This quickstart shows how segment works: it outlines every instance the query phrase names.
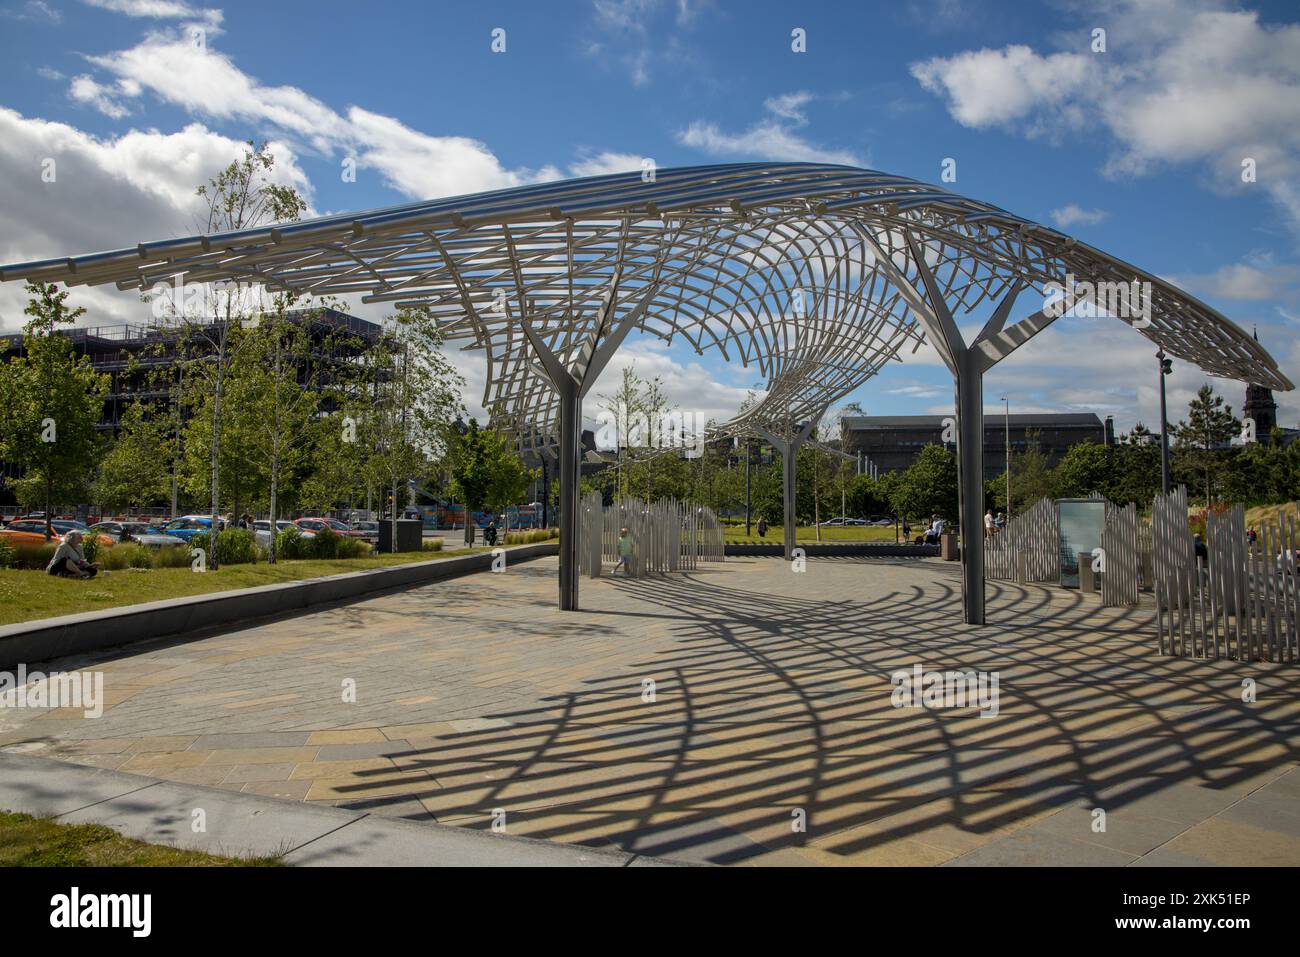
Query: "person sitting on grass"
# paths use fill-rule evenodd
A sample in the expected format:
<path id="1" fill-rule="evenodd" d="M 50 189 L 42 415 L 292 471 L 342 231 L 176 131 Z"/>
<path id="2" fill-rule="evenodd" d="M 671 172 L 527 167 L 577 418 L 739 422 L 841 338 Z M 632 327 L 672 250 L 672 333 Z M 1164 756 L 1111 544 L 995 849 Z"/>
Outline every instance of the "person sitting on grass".
<path id="1" fill-rule="evenodd" d="M 86 561 L 82 545 L 82 533 L 74 530 L 69 532 L 58 546 L 46 569 L 48 574 L 64 577 L 73 577 L 84 580 L 95 577 L 101 567 L 98 562 L 93 563 Z"/>

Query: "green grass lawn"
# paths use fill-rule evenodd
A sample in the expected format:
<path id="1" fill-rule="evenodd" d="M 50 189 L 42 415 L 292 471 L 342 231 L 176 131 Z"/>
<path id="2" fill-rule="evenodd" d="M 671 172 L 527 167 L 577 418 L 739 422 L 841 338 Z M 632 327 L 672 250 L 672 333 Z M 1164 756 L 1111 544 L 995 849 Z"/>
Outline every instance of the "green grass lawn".
<path id="1" fill-rule="evenodd" d="M 470 554 L 472 550 L 462 549 L 373 555 L 353 559 L 280 561 L 273 565 L 264 563 L 222 566 L 219 570 L 196 573 L 188 567 L 113 571 L 85 581 L 51 576 L 36 570 L 0 569 L 0 625 L 133 604 L 313 578 Z M 485 552 L 484 547 L 472 551 Z"/>
<path id="2" fill-rule="evenodd" d="M 154 845 L 123 837 L 109 827 L 91 824 L 60 824 L 49 818 L 38 818 L 23 814 L 0 811 L 0 866 L 47 866 L 58 867 L 81 866 L 111 867 L 134 866 L 166 867 L 185 866 L 227 867 L 232 866 L 282 866 L 279 857 L 231 858 L 211 855 L 201 852 Z"/>
<path id="3" fill-rule="evenodd" d="M 893 543 L 895 539 L 895 527 L 850 526 L 846 527 L 822 527 L 821 542 L 880 542 Z M 761 539 L 753 530 L 747 537 L 743 525 L 726 527 L 725 541 L 730 544 L 781 544 L 783 540 L 783 528 L 779 525 L 769 525 L 766 537 Z M 798 526 L 796 530 L 796 542 L 818 542 L 817 530 L 814 526 Z M 900 525 L 899 540 L 903 539 Z"/>

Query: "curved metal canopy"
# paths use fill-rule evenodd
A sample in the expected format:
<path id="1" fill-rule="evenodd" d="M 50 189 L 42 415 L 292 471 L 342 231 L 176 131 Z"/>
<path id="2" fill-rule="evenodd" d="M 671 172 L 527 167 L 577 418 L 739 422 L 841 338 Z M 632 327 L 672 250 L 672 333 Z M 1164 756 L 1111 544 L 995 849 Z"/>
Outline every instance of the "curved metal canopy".
<path id="1" fill-rule="evenodd" d="M 525 326 L 569 369 L 581 370 L 603 344 L 607 353 L 631 328 L 757 366 L 768 387 L 763 400 L 732 427 L 809 419 L 852 391 L 908 346 L 913 352 L 936 326 L 923 315 L 938 297 L 943 314 L 963 312 L 1071 277 L 1096 283 L 1151 283 L 1150 324 L 1137 329 L 1169 354 L 1195 363 L 1207 373 L 1285 390 L 1293 386 L 1257 341 L 1218 312 L 1160 279 L 1058 232 L 999 209 L 914 180 L 851 167 L 796 163 L 750 163 L 659 170 L 649 182 L 640 172 L 582 178 L 220 234 L 159 241 L 110 252 L 0 267 L 0 280 L 26 279 L 147 289 L 160 282 L 244 281 L 305 295 L 361 296 L 362 301 L 428 307 L 448 338 L 485 351 L 489 365 L 484 405 L 522 434 L 550 436 L 557 416 L 555 394 L 541 375 Z M 998 359 L 1047 323 L 1041 321 L 1006 330 Z"/>

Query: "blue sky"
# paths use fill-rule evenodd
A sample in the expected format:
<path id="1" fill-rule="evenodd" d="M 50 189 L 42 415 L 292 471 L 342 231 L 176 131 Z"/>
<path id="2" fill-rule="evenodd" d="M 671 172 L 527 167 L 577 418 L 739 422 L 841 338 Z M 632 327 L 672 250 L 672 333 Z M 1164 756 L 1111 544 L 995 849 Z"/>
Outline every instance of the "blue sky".
<path id="1" fill-rule="evenodd" d="M 648 156 L 660 167 L 749 159 L 828 159 L 938 182 L 944 158 L 956 160 L 955 190 L 1053 225 L 1184 286 L 1248 329 L 1254 325 L 1289 377 L 1300 380 L 1300 158 L 1300 13 L 1292 3 L 1239 6 L 1210 2 L 1012 3 L 948 0 L 875 4 L 616 0 L 510 3 L 228 3 L 214 9 L 174 0 L 10 0 L 0 5 L 0 261 L 89 251 L 194 231 L 193 186 L 233 158 L 244 138 L 270 139 L 281 159 L 279 175 L 307 193 L 316 212 L 339 211 L 627 167 Z M 1156 419 L 1154 361 L 1147 341 L 1115 321 L 1067 319 L 1021 351 L 985 383 L 990 407 L 1005 391 L 1016 409 L 1114 413 L 1120 427 Z M 758 373 L 632 340 L 610 373 L 633 361 L 640 373 L 661 375 L 682 406 L 725 418 Z M 872 414 L 930 413 L 951 409 L 951 381 L 934 356 L 923 353 L 879 376 L 854 396 Z M 96 322 L 144 321 L 144 308 L 123 295 L 77 290 Z M 1180 411 L 1204 377 L 1176 362 L 1170 408 Z M 21 326 L 21 288 L 0 286 L 0 327 Z M 457 354 L 475 406 L 483 373 L 472 354 Z M 60 183 L 40 185 L 39 166 L 43 156 L 59 158 Z M 1300 425 L 1300 401 L 1280 394 L 1283 424 Z M 1258 182 L 1241 183 L 1241 157 L 1257 160 Z M 1239 408 L 1244 387 L 1222 382 L 1228 401 Z M 200 62 L 188 54 L 198 28 L 207 53 Z M 343 182 L 340 163 L 357 159 L 356 182 Z M 806 53 L 790 49 L 795 28 L 806 31 Z M 1106 51 L 1091 50 L 1095 28 L 1106 29 Z M 505 30 L 505 53 L 490 49 L 495 28 Z"/>

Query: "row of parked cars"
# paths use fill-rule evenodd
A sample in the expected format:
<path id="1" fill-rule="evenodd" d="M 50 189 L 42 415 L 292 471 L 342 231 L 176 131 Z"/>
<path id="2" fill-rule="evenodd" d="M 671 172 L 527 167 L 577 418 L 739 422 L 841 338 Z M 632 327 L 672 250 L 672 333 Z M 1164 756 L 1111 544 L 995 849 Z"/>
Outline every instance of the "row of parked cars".
<path id="1" fill-rule="evenodd" d="M 894 526 L 894 519 L 882 516 L 871 516 L 865 519 L 841 517 L 836 517 L 820 523 L 822 527 L 845 527 L 852 526 L 859 527 L 863 526 L 880 527 Z"/>
<path id="2" fill-rule="evenodd" d="M 121 542 L 132 542 L 151 548 L 185 545 L 196 535 L 208 532 L 211 527 L 211 515 L 186 515 L 164 523 L 124 520 L 103 521 L 90 526 L 74 519 L 56 518 L 48 521 L 58 541 L 70 531 L 78 531 L 88 538 L 95 535 L 101 545 L 110 547 Z M 378 542 L 379 531 L 378 522 L 361 522 L 350 524 L 327 518 L 301 518 L 294 521 L 276 520 L 274 534 L 270 520 L 254 521 L 253 530 L 257 544 L 268 548 L 274 535 L 290 527 L 297 528 L 302 536 L 310 538 L 327 527 L 340 535 L 359 538 L 373 544 Z M 14 544 L 45 544 L 47 521 L 43 515 L 33 514 L 17 519 L 0 529 L 0 534 Z"/>

